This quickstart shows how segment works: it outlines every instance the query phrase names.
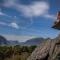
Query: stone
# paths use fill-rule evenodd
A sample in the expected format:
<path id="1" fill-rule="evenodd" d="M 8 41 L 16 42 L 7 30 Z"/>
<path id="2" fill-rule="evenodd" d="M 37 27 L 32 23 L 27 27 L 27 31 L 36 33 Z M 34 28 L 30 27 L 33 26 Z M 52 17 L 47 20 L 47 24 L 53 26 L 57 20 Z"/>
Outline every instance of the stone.
<path id="1" fill-rule="evenodd" d="M 29 56 L 29 58 L 27 60 L 60 60 L 60 39 L 57 39 L 57 38 L 53 40 L 48 40 L 39 45 L 38 47 L 32 52 L 31 56 Z M 56 39 L 57 39 L 57 40 Z"/>

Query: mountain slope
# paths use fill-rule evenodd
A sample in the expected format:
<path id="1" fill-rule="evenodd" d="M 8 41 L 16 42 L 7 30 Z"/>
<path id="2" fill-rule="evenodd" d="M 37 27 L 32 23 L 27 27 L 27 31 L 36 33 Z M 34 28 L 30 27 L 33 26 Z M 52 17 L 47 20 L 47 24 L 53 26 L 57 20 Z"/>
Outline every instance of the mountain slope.
<path id="1" fill-rule="evenodd" d="M 38 45 L 47 39 L 41 38 L 34 38 L 30 39 L 25 42 L 18 42 L 17 40 L 13 41 L 12 40 L 8 40 L 4 37 L 0 35 L 0 45 L 22 45 L 27 46 L 34 45 Z"/>
<path id="2" fill-rule="evenodd" d="M 46 40 L 42 38 L 35 38 L 28 40 L 24 43 L 22 44 L 27 46 L 30 45 L 38 45 L 44 41 Z"/>
<path id="3" fill-rule="evenodd" d="M 4 37 L 0 35 L 0 45 L 7 45 L 8 43 L 7 39 Z"/>

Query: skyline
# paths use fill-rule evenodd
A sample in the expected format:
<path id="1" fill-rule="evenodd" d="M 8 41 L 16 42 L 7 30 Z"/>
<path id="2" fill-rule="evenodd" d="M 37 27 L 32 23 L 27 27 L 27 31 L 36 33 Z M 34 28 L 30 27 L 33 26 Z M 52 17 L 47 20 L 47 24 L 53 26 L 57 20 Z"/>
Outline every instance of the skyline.
<path id="1" fill-rule="evenodd" d="M 37 37 L 41 37 L 48 38 L 48 37 L 52 38 L 56 37 L 59 33 L 59 30 L 54 30 L 56 29 L 51 28 L 53 24 L 56 19 L 57 11 L 59 11 L 60 9 L 58 5 L 59 5 L 58 2 L 59 4 L 59 0 L 54 1 L 56 0 L 0 0 L 0 35 L 6 36 L 5 37 L 9 40 L 17 40 L 23 42 L 21 41 L 26 41 L 26 40 Z"/>

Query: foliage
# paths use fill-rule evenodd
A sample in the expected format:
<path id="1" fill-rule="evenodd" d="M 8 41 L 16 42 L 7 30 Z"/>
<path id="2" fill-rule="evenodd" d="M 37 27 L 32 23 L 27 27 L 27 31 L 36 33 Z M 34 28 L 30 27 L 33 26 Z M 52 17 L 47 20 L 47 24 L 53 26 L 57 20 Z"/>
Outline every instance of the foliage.
<path id="1" fill-rule="evenodd" d="M 23 46 L 17 45 L 15 46 L 0 46 L 0 60 L 26 60 L 27 58 L 32 52 L 36 47 L 37 46 Z"/>

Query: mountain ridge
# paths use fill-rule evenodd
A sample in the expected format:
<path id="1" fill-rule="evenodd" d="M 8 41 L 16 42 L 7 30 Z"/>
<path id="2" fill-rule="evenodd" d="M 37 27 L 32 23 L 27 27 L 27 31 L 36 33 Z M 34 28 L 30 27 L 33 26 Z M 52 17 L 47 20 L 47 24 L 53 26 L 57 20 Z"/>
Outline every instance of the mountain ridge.
<path id="1" fill-rule="evenodd" d="M 34 45 L 38 45 L 44 41 L 48 39 L 40 38 L 34 38 L 30 39 L 25 42 L 20 42 L 16 40 L 15 41 L 9 40 L 8 40 L 3 36 L 0 35 L 0 45 L 18 45 L 27 46 Z"/>

